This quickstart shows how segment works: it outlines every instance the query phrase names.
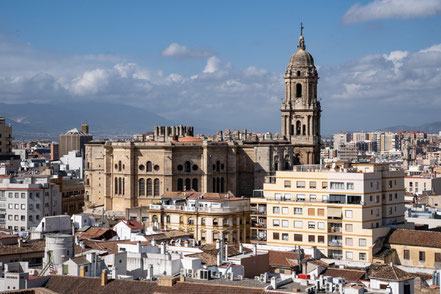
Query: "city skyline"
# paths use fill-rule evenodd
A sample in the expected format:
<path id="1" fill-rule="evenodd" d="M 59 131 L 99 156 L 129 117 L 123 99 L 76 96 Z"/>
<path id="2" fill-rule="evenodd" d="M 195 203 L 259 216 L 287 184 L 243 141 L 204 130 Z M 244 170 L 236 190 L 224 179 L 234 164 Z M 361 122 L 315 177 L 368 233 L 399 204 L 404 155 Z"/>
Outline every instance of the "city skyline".
<path id="1" fill-rule="evenodd" d="M 286 1 L 269 5 L 262 2 L 227 3 L 216 7 L 206 3 L 174 3 L 173 9 L 168 9 L 162 4 L 136 2 L 130 6 L 113 3 L 105 7 L 102 2 L 73 5 L 67 2 L 48 2 L 36 5 L 10 2 L 0 4 L 4 14 L 0 22 L 1 75 L 1 103 L 37 103 L 60 104 L 96 102 L 131 105 L 159 115 L 173 122 L 214 130 L 228 128 L 280 132 L 280 103 L 283 96 L 283 74 L 291 54 L 295 52 L 302 20 L 305 27 L 304 33 L 307 50 L 314 56 L 320 78 L 318 94 L 323 110 L 323 136 L 346 130 L 372 130 L 395 125 L 417 125 L 438 121 L 441 57 L 441 37 L 437 33 L 441 25 L 441 1 L 405 1 L 376 1 L 321 3 L 291 3 Z M 18 121 L 26 120 L 25 116 L 8 118 Z"/>

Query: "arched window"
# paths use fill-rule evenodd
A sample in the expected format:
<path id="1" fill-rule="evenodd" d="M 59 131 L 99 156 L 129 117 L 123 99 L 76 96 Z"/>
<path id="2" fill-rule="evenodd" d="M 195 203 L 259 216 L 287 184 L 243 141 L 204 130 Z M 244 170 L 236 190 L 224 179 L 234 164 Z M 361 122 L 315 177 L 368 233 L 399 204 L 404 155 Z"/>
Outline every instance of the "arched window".
<path id="1" fill-rule="evenodd" d="M 146 186 L 147 184 L 147 196 L 152 196 L 152 179 L 148 178 L 150 179 L 147 179 L 146 184 L 147 182 Z"/>
<path id="2" fill-rule="evenodd" d="M 114 185 L 115 187 L 114 188 L 115 194 L 118 194 L 118 179 L 119 178 L 115 177 L 115 181 Z"/>
<path id="3" fill-rule="evenodd" d="M 192 181 L 192 188 L 194 191 L 198 191 L 198 179 L 194 178 Z"/>
<path id="4" fill-rule="evenodd" d="M 148 172 L 152 172 L 152 162 L 151 161 L 147 161 L 146 166 L 146 171 Z"/>
<path id="5" fill-rule="evenodd" d="M 155 215 L 153 215 L 152 218 L 152 223 L 154 224 L 158 223 L 158 217 Z"/>
<path id="6" fill-rule="evenodd" d="M 139 196 L 144 196 L 145 194 L 145 180 L 143 179 L 139 179 L 138 188 L 139 192 Z"/>
<path id="7" fill-rule="evenodd" d="M 297 76 L 300 76 L 301 74 L 301 72 L 299 71 L 297 71 Z"/>
<path id="8" fill-rule="evenodd" d="M 190 190 L 191 188 L 191 180 L 188 178 L 186 178 L 185 181 L 185 190 Z"/>
<path id="9" fill-rule="evenodd" d="M 218 225 L 218 220 L 219 219 L 215 218 L 213 220 L 213 225 L 216 226 Z"/>
<path id="10" fill-rule="evenodd" d="M 221 180 L 220 191 L 221 193 L 225 192 L 224 186 L 225 187 L 224 179 L 222 176 Z"/>
<path id="11" fill-rule="evenodd" d="M 296 83 L 296 97 L 302 97 L 302 86 L 299 82 L 297 85 Z"/>
<path id="12" fill-rule="evenodd" d="M 122 169 L 122 163 L 120 160 L 118 163 L 118 170 L 121 171 Z"/>
<path id="13" fill-rule="evenodd" d="M 225 218 L 223 220 L 223 226 L 228 226 L 228 220 L 229 219 Z"/>
<path id="14" fill-rule="evenodd" d="M 118 194 L 122 194 L 122 180 L 120 177 L 118 180 Z"/>
<path id="15" fill-rule="evenodd" d="M 125 195 L 125 178 L 123 178 L 122 181 L 122 194 Z"/>
<path id="16" fill-rule="evenodd" d="M 279 157 L 276 155 L 274 158 L 274 169 L 275 171 L 279 170 Z"/>
<path id="17" fill-rule="evenodd" d="M 180 216 L 179 219 L 179 223 L 182 224 L 183 224 L 183 216 Z"/>
<path id="18" fill-rule="evenodd" d="M 220 191 L 220 178 L 217 178 L 216 181 L 216 192 L 219 193 Z"/>
<path id="19" fill-rule="evenodd" d="M 168 214 L 166 217 L 166 222 L 169 223 L 171 222 L 170 216 Z"/>
<path id="20" fill-rule="evenodd" d="M 204 226 L 205 224 L 205 218 L 201 218 L 201 225 Z"/>
<path id="21" fill-rule="evenodd" d="M 213 178 L 213 184 L 212 191 L 215 192 L 216 192 L 216 180 L 217 179 Z"/>
<path id="22" fill-rule="evenodd" d="M 177 180 L 177 191 L 183 191 L 184 186 L 183 184 L 183 180 L 184 179 L 180 178 Z"/>
<path id="23" fill-rule="evenodd" d="M 285 170 L 288 170 L 290 165 L 290 159 L 289 155 L 286 155 L 285 158 Z"/>
<path id="24" fill-rule="evenodd" d="M 185 172 L 190 172 L 191 170 L 191 163 L 188 161 L 186 161 L 184 165 L 185 165 Z"/>
<path id="25" fill-rule="evenodd" d="M 220 170 L 220 161 L 217 161 L 216 164 L 216 171 L 219 172 Z"/>
<path id="26" fill-rule="evenodd" d="M 155 179 L 154 182 L 154 196 L 159 196 L 160 192 L 160 181 L 159 179 Z"/>
<path id="27" fill-rule="evenodd" d="M 188 225 L 194 225 L 194 221 L 192 217 L 189 217 L 188 220 Z"/>
<path id="28" fill-rule="evenodd" d="M 298 120 L 296 123 L 296 135 L 301 135 L 301 122 Z"/>

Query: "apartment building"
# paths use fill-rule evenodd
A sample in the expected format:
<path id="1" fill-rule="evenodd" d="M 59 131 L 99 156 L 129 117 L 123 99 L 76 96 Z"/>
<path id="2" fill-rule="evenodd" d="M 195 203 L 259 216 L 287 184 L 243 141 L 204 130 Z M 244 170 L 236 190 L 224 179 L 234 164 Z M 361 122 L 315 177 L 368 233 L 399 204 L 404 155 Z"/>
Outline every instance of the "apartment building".
<path id="1" fill-rule="evenodd" d="M 151 204 L 148 210 L 150 217 L 149 222 L 151 226 L 166 230 L 179 230 L 193 233 L 195 240 L 199 241 L 203 244 L 207 244 L 214 243 L 222 238 L 229 243 L 249 242 L 250 224 L 250 210 L 249 199 L 236 197 L 229 193 L 206 193 L 191 191 L 186 192 L 169 192 L 164 194 L 161 198 L 161 204 Z"/>
<path id="2" fill-rule="evenodd" d="M 436 177 L 432 174 L 422 174 L 419 176 L 406 176 L 404 179 L 405 188 L 406 192 L 408 192 L 416 195 L 420 195 L 426 193 L 437 195 L 441 194 L 441 177 Z"/>
<path id="3" fill-rule="evenodd" d="M 11 125 L 6 123 L 6 119 L 4 117 L 0 117 L 0 156 L 2 157 L 13 154 L 12 153 L 12 129 Z"/>
<path id="4" fill-rule="evenodd" d="M 8 177 L 6 178 L 0 178 L 0 198 L 4 199 L 5 207 L 5 228 L 16 232 L 29 230 L 33 227 L 36 227 L 44 216 L 57 215 L 61 214 L 61 194 L 57 185 L 51 185 L 49 177 L 34 177 L 16 178 Z"/>
<path id="5" fill-rule="evenodd" d="M 331 258 L 359 261 L 371 261 L 376 240 L 388 233 L 391 225 L 404 224 L 404 172 L 389 170 L 389 166 L 385 164 L 361 164 L 335 163 L 331 166 L 311 165 L 296 166 L 293 171 L 280 171 L 264 185 L 263 197 L 251 199 L 252 212 L 251 241 L 262 244 L 288 246 L 315 247 L 321 250 L 323 254 Z"/>

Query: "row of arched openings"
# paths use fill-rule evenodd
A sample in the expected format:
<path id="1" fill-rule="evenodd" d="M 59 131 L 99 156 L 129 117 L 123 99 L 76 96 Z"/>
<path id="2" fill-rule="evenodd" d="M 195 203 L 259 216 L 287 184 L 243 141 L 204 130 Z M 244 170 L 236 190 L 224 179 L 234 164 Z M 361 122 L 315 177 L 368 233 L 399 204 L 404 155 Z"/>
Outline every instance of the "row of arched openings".
<path id="1" fill-rule="evenodd" d="M 160 196 L 160 180 L 156 178 L 156 179 L 153 180 L 150 178 L 146 180 L 142 178 L 138 180 L 138 192 L 139 196 L 145 196 L 143 195 L 150 196 Z"/>
<path id="2" fill-rule="evenodd" d="M 114 188 L 115 194 L 124 195 L 125 193 L 125 179 L 121 177 L 115 177 L 114 182 Z"/>
<path id="3" fill-rule="evenodd" d="M 198 191 L 199 186 L 198 183 L 198 179 L 196 178 L 191 179 L 186 177 L 185 182 L 183 178 L 178 178 L 177 183 L 177 191 L 182 191 L 191 190 Z"/>
<path id="4" fill-rule="evenodd" d="M 214 177 L 213 180 L 212 184 L 213 186 L 213 192 L 218 193 L 224 193 L 225 191 L 225 181 L 223 177 Z"/>

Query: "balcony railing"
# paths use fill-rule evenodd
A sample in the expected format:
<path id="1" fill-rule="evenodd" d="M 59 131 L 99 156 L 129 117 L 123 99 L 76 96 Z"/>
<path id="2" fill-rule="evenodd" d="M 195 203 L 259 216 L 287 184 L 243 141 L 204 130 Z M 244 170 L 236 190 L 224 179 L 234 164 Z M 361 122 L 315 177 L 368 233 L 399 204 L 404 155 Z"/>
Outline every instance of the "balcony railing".
<path id="1" fill-rule="evenodd" d="M 223 208 L 201 207 L 180 206 L 172 205 L 159 205 L 151 204 L 149 209 L 158 210 L 178 211 L 191 212 L 195 212 L 216 213 L 223 213 L 228 212 L 232 213 L 236 212 L 249 211 L 249 209 L 244 207 L 231 207 Z"/>
<path id="2" fill-rule="evenodd" d="M 251 228 L 267 228 L 267 224 L 265 223 L 252 223 L 251 226 Z"/>
<path id="3" fill-rule="evenodd" d="M 252 214 L 259 215 L 266 215 L 267 213 L 267 211 L 266 210 L 262 210 L 254 209 L 252 207 L 251 212 Z"/>
<path id="4" fill-rule="evenodd" d="M 252 236 L 249 238 L 253 241 L 267 241 L 267 238 L 265 237 L 256 236 Z"/>
<path id="5" fill-rule="evenodd" d="M 335 247 L 342 247 L 342 241 L 335 240 L 331 240 L 329 241 L 328 242 L 328 246 Z"/>

